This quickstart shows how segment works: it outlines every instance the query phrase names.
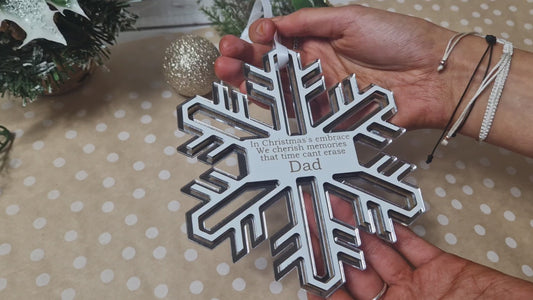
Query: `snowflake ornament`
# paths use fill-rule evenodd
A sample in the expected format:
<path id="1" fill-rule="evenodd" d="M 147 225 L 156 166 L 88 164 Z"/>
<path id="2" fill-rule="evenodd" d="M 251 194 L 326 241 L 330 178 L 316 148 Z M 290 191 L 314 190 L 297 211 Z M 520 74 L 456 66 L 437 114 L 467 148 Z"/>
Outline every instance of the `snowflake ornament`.
<path id="1" fill-rule="evenodd" d="M 5 3 L 0 5 L 0 22 L 4 20 L 9 20 L 14 22 L 26 32 L 26 37 L 22 44 L 19 48 L 24 46 L 32 40 L 41 38 L 66 45 L 68 44 L 65 39 L 57 27 L 54 21 L 54 16 L 57 11 L 53 11 L 49 8 L 49 4 L 62 13 L 66 10 L 70 10 L 87 18 L 82 8 L 78 5 L 78 0 L 5 0 Z"/>
<path id="2" fill-rule="evenodd" d="M 383 148 L 406 131 L 386 121 L 396 113 L 396 106 L 391 92 L 375 85 L 359 90 L 355 76 L 349 77 L 326 93 L 331 112 L 320 118 L 314 117 L 313 104 L 326 90 L 319 60 L 304 67 L 297 52 L 288 50 L 288 65 L 284 70 L 278 66 L 279 52 L 275 49 L 264 56 L 262 69 L 246 64 L 244 72 L 247 79 L 247 96 L 218 83 L 213 83 L 213 100 L 198 96 L 178 106 L 177 111 L 179 129 L 195 136 L 179 147 L 178 151 L 214 166 L 198 179 L 183 187 L 182 191 L 202 201 L 187 213 L 188 238 L 212 249 L 229 238 L 234 262 L 246 255 L 250 250 L 269 238 L 274 262 L 274 272 L 277 281 L 296 267 L 303 288 L 324 297 L 328 296 L 343 285 L 345 278 L 343 268 L 345 263 L 362 270 L 366 267 L 359 234 L 359 229 L 375 234 L 389 242 L 397 241 L 392 221 L 408 225 L 425 210 L 420 189 L 403 180 L 415 167 L 383 152 Z M 278 201 L 285 201 L 288 218 L 287 225 L 273 235 L 269 235 L 264 211 Z M 249 97 L 269 108 L 270 116 L 266 121 L 251 115 L 248 103 Z M 238 172 L 233 173 L 218 167 L 219 163 L 231 155 L 238 156 Z M 290 92 L 286 93 L 283 88 L 282 71 L 287 73 Z M 340 202 L 348 205 L 351 221 L 345 220 L 346 208 L 339 213 Z"/>

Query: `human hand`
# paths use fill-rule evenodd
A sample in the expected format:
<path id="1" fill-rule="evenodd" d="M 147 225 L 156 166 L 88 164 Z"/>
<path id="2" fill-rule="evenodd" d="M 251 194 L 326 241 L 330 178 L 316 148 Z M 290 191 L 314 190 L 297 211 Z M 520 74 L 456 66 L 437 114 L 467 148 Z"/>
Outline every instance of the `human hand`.
<path id="1" fill-rule="evenodd" d="M 394 222 L 394 230 L 398 241 L 391 243 L 383 240 L 376 235 L 365 232 L 361 226 L 360 232 L 360 242 L 358 247 L 364 254 L 366 265 L 366 270 L 359 270 L 344 263 L 344 269 L 345 281 L 344 288 L 336 291 L 328 299 L 332 300 L 373 299 L 387 300 L 470 299 L 533 299 L 533 284 L 529 282 L 509 276 L 481 265 L 446 252 L 427 242 L 418 236 L 407 227 Z M 312 239 L 316 270 L 315 276 L 327 276 L 324 257 L 329 254 L 322 253 L 320 249 L 323 242 L 320 236 L 315 215 L 312 193 L 304 192 L 305 207 Z M 329 199 L 332 217 L 337 221 L 355 228 L 357 220 L 350 202 L 331 194 Z M 323 299 L 308 292 L 308 300 L 314 300 Z M 385 287 L 382 297 L 377 297 Z"/>
<path id="2" fill-rule="evenodd" d="M 359 229 L 361 240 L 359 248 L 364 252 L 366 263 L 366 269 L 362 271 L 345 264 L 344 269 L 346 281 L 343 289 L 339 289 L 328 298 L 332 300 L 373 299 L 390 300 L 467 299 L 533 299 L 533 284 L 504 274 L 481 265 L 446 252 L 431 244 L 418 236 L 407 227 L 394 222 L 397 241 L 392 244 L 381 239 L 375 235 Z M 348 208 L 346 201 L 334 195 L 330 195 L 332 214 L 337 221 L 356 227 L 356 220 L 353 210 Z M 315 218 L 308 219 L 313 241 L 317 270 L 319 274 L 323 273 L 323 255 L 319 249 L 320 239 Z M 313 216 L 312 198 L 311 194 L 305 194 L 307 216 Z M 388 287 L 382 297 L 375 298 L 383 288 L 385 283 Z M 317 300 L 322 298 L 309 293 L 308 300 Z"/>
<path id="3" fill-rule="evenodd" d="M 345 289 L 341 289 L 334 293 L 329 299 L 333 300 L 364 299 L 373 299 L 382 288 L 385 281 L 389 287 L 380 299 L 383 300 L 449 299 L 532 299 L 533 293 L 533 284 L 504 274 L 473 262 L 445 252 L 423 240 L 406 227 L 395 223 L 395 229 L 398 240 L 395 244 L 390 245 L 373 235 L 362 233 L 362 246 L 367 262 L 367 269 L 362 271 L 349 267 L 345 267 L 346 282 Z M 317 300 L 322 298 L 308 293 L 308 300 Z"/>
<path id="4" fill-rule="evenodd" d="M 320 58 L 327 87 L 331 86 L 355 72 L 360 89 L 373 83 L 393 91 L 398 108 L 398 112 L 391 121 L 397 125 L 410 129 L 417 128 L 443 128 L 453 110 L 459 91 L 451 87 L 458 81 L 461 88 L 466 79 L 461 72 L 438 74 L 436 70 L 447 42 L 453 32 L 420 19 L 360 6 L 353 6 L 312 9 L 303 9 L 287 16 L 258 20 L 250 28 L 250 39 L 255 42 L 251 45 L 233 36 L 224 36 L 220 43 L 221 57 L 215 62 L 215 71 L 219 78 L 235 86 L 239 86 L 243 89 L 242 61 L 256 65 L 261 65 L 263 54 L 272 49 L 271 45 L 275 31 L 282 37 L 282 42 L 291 48 L 295 40 L 299 45 L 298 50 L 305 65 Z"/>

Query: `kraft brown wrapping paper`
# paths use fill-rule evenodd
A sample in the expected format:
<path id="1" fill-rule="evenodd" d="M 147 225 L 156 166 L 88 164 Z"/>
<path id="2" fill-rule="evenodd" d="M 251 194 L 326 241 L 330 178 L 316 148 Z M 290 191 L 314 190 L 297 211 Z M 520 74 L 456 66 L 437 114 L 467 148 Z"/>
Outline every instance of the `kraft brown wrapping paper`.
<path id="1" fill-rule="evenodd" d="M 208 166 L 176 153 L 175 148 L 190 138 L 177 131 L 175 106 L 185 100 L 165 84 L 161 69 L 163 50 L 177 35 L 164 35 L 153 38 L 125 43 L 112 48 L 112 59 L 107 65 L 109 72 L 99 68 L 80 89 L 62 96 L 43 98 L 23 109 L 17 99 L 0 98 L 0 123 L 15 132 L 17 136 L 0 175 L 0 299 L 305 299 L 305 292 L 300 290 L 296 272 L 292 272 L 279 282 L 275 282 L 268 243 L 264 243 L 236 263 L 232 262 L 228 241 L 212 251 L 189 241 L 185 232 L 185 212 L 197 204 L 197 200 L 180 193 L 180 188 L 206 170 Z M 517 277 L 532 281 L 533 215 L 533 160 L 495 147 L 459 137 L 446 148 L 440 149 L 434 162 L 429 166 L 423 162 L 440 132 L 423 130 L 404 135 L 386 151 L 420 166 L 413 176 L 422 190 L 429 209 L 412 227 L 418 234 L 443 249 Z M 519 1 L 439 1 L 406 0 L 402 1 L 367 1 L 371 6 L 419 16 L 458 31 L 476 30 L 509 39 L 519 48 L 533 51 L 533 1 Z M 218 38 L 210 28 L 193 32 L 208 37 L 215 43 Z M 269 212 L 271 226 L 283 211 Z"/>

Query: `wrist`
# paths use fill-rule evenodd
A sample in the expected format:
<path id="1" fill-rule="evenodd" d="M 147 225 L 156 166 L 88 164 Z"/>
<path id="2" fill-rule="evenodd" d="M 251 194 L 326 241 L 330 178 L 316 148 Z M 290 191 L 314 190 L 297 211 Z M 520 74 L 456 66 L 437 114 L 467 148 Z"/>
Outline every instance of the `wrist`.
<path id="1" fill-rule="evenodd" d="M 523 130 L 529 126 L 533 109 L 533 97 L 530 92 L 531 78 L 531 65 L 533 65 L 533 54 L 523 51 L 514 48 L 507 79 L 503 81 L 503 88 L 490 130 L 486 141 L 490 143 L 528 156 L 533 157 L 533 131 Z M 483 38 L 473 36 L 469 36 L 462 41 L 449 59 L 446 69 L 439 75 L 445 89 L 450 89 L 449 97 L 442 97 L 442 119 L 449 120 L 474 70 L 476 64 L 482 56 L 482 51 L 487 45 Z M 470 114 L 459 133 L 478 139 L 484 116 L 494 84 L 490 83 L 480 95 L 475 103 Z M 472 85 L 465 95 L 464 102 L 458 107 L 458 113 L 462 112 L 480 85 L 487 65 L 486 61 L 473 79 Z M 489 70 L 493 68 L 503 57 L 503 45 L 498 43 L 494 45 L 492 62 Z M 440 128 L 444 128 L 447 124 L 441 123 Z M 455 122 L 458 116 L 457 114 L 451 122 Z"/>
<path id="2" fill-rule="evenodd" d="M 445 101 L 445 107 L 446 123 L 443 128 L 450 122 L 451 123 L 447 130 L 456 122 L 461 114 L 467 110 L 468 103 L 471 101 L 478 91 L 485 76 L 494 66 L 500 58 L 503 46 L 497 42 L 491 50 L 489 49 L 487 41 L 481 37 L 472 35 L 464 38 L 457 46 L 450 58 L 446 67 L 447 73 L 444 80 L 449 84 L 450 93 L 451 97 Z M 493 83 L 484 88 L 472 104 L 470 113 L 466 118 L 459 132 L 464 135 L 477 138 L 492 87 Z M 489 66 L 489 52 L 484 56 L 484 51 L 488 51 L 492 51 L 492 60 Z M 476 67 L 479 62 L 479 67 L 476 72 Z"/>

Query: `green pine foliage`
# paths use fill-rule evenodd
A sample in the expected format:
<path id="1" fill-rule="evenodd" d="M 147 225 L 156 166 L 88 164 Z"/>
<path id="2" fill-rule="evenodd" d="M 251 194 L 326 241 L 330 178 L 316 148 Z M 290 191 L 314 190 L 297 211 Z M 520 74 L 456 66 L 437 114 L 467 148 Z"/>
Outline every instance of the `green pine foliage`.
<path id="1" fill-rule="evenodd" d="M 83 9 L 89 19 L 67 10 L 63 14 L 55 13 L 55 23 L 67 41 L 67 46 L 43 39 L 34 40 L 18 50 L 22 42 L 13 38 L 9 32 L 0 32 L 0 95 L 4 96 L 6 93 L 22 99 L 24 105 L 50 90 L 52 86 L 59 84 L 68 78 L 68 72 L 76 68 L 88 68 L 92 65 L 102 65 L 110 56 L 109 46 L 116 42 L 116 37 L 120 31 L 133 29 L 137 17 L 127 11 L 128 3 L 124 0 L 78 0 L 79 4 Z"/>
<path id="2" fill-rule="evenodd" d="M 246 26 L 255 0 L 213 0 L 213 4 L 210 6 L 201 6 L 201 10 L 213 24 L 216 31 L 221 35 L 231 34 L 234 35 L 239 36 Z M 287 15 L 295 10 L 292 4 L 291 0 L 271 0 L 273 15 Z M 202 0 L 196 1 L 200 4 Z"/>

